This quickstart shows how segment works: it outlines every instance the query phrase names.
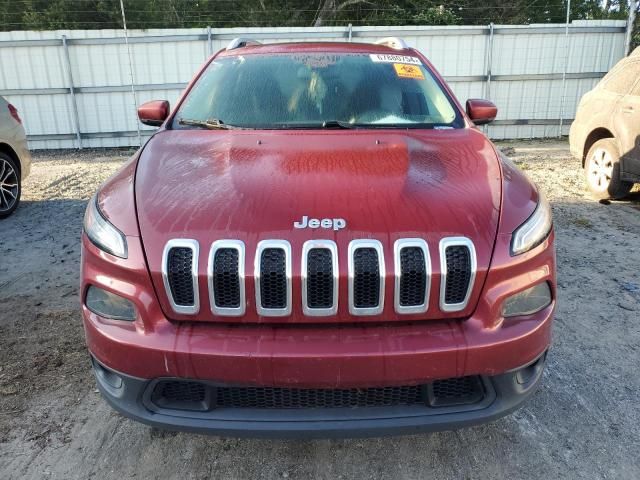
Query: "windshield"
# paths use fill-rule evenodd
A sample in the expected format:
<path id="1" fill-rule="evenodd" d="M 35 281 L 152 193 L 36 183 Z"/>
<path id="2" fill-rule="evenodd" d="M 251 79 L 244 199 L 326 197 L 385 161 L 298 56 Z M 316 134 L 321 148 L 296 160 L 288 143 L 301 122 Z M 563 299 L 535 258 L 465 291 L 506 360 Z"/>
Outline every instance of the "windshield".
<path id="1" fill-rule="evenodd" d="M 438 127 L 461 128 L 463 124 L 461 117 L 448 96 L 430 72 L 417 57 L 385 54 L 305 53 L 301 54 L 259 54 L 218 58 L 211 63 L 188 95 L 175 117 L 173 128 L 194 128 L 210 126 L 222 126 L 245 128 L 431 128 Z"/>

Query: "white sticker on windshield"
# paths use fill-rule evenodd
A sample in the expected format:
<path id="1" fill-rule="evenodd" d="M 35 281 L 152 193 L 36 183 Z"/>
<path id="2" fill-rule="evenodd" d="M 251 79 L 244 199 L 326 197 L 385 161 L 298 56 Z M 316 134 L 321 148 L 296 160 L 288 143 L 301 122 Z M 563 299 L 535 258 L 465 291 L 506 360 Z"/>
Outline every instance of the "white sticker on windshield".
<path id="1" fill-rule="evenodd" d="M 423 65 L 419 58 L 411 56 L 398 55 L 394 54 L 370 54 L 370 58 L 375 62 L 394 63 L 402 63 L 406 64 Z"/>

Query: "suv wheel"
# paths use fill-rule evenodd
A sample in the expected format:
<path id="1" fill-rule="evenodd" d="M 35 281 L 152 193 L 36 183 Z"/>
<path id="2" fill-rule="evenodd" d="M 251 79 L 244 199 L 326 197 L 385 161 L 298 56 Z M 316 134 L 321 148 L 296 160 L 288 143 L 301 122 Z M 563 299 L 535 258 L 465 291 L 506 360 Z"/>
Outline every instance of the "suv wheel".
<path id="1" fill-rule="evenodd" d="M 622 181 L 620 177 L 620 154 L 616 143 L 614 139 L 609 138 L 596 141 L 588 152 L 585 164 L 585 173 L 587 186 L 595 198 L 600 199 L 619 199 L 627 195 L 633 186 L 631 182 Z"/>
<path id="2" fill-rule="evenodd" d="M 14 159 L 4 153 L 0 153 L 0 219 L 7 217 L 17 208 L 20 198 L 21 188 L 19 171 Z"/>

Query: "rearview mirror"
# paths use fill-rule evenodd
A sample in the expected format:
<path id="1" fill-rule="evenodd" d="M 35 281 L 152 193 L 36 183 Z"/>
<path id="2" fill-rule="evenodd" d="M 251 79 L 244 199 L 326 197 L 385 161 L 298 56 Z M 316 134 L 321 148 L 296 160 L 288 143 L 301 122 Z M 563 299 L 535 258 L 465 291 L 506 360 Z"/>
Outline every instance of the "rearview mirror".
<path id="1" fill-rule="evenodd" d="M 466 103 L 466 110 L 469 117 L 474 123 L 476 125 L 480 125 L 487 124 L 493 121 L 497 115 L 497 107 L 491 101 L 480 99 L 469 99 Z"/>
<path id="2" fill-rule="evenodd" d="M 170 105 L 168 101 L 164 100 L 153 100 L 145 103 L 139 106 L 137 111 L 139 119 L 143 124 L 153 126 L 160 126 L 166 119 L 169 115 L 170 109 Z"/>

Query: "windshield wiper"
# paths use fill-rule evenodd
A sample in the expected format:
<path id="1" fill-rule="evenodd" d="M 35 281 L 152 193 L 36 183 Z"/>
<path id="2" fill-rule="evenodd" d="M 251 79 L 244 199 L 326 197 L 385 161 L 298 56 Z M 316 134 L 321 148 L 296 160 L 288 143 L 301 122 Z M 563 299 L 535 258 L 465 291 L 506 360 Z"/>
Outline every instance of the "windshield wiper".
<path id="1" fill-rule="evenodd" d="M 435 124 L 429 123 L 375 123 L 359 124 L 355 123 L 357 124 L 353 124 L 354 128 L 382 129 L 433 129 Z"/>
<path id="2" fill-rule="evenodd" d="M 334 120 L 327 120 L 322 122 L 322 128 L 326 128 L 329 129 L 333 128 L 342 129 L 352 129 L 356 127 L 352 124 L 344 121 Z"/>
<path id="3" fill-rule="evenodd" d="M 187 119 L 182 118 L 178 120 L 179 125 L 183 125 L 196 126 L 209 129 L 228 129 L 237 128 L 230 125 L 225 124 L 224 122 L 218 119 L 209 119 L 205 120 Z"/>

